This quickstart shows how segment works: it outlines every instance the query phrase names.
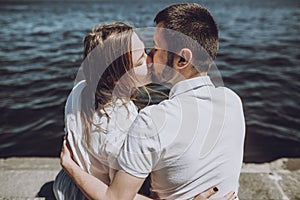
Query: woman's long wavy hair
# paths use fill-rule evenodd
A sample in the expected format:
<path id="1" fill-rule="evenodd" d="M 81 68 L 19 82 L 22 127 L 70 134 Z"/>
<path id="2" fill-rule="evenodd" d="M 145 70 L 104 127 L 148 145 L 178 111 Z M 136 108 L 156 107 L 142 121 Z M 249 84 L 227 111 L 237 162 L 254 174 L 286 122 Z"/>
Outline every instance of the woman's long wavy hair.
<path id="1" fill-rule="evenodd" d="M 124 107 L 126 102 L 132 99 L 136 93 L 129 94 L 132 86 L 134 86 L 134 75 L 129 71 L 133 69 L 131 46 L 131 39 L 134 32 L 132 27 L 121 22 L 115 22 L 117 23 L 107 24 L 99 26 L 88 33 L 84 40 L 84 60 L 82 66 L 83 72 L 86 82 L 86 86 L 82 92 L 81 113 L 83 132 L 84 139 L 89 146 L 90 140 L 90 134 L 92 130 L 93 121 L 93 117 L 96 111 L 101 115 L 100 110 L 102 110 L 109 120 L 110 116 L 105 109 L 105 104 L 112 103 L 118 98 L 122 100 Z M 101 129 L 101 127 L 96 125 L 97 127 Z M 128 76 L 127 74 L 132 74 Z"/>

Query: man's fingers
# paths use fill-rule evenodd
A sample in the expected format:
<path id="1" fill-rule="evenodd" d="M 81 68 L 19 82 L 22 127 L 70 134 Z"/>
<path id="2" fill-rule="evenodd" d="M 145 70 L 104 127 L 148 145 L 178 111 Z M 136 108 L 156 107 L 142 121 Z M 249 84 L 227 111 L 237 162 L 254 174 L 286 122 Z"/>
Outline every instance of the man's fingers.
<path id="1" fill-rule="evenodd" d="M 66 140 L 64 138 L 62 145 L 62 151 L 66 146 Z"/>
<path id="2" fill-rule="evenodd" d="M 212 187 L 205 191 L 201 193 L 197 196 L 196 196 L 195 200 L 205 200 L 209 198 L 213 195 L 218 191 L 218 188 L 214 186 L 215 187 Z"/>
<path id="3" fill-rule="evenodd" d="M 65 139 L 65 144 L 68 149 L 71 150 L 71 147 L 68 141 L 66 140 Z"/>

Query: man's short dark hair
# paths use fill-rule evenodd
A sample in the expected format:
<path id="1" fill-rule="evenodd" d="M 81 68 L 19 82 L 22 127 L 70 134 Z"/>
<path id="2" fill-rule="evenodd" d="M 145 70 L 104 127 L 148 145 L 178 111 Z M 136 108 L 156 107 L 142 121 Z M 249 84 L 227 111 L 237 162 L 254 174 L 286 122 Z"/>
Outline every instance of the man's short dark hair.
<path id="1" fill-rule="evenodd" d="M 218 29 L 216 24 L 212 16 L 207 9 L 197 4 L 193 3 L 185 3 L 181 4 L 175 4 L 168 7 L 159 12 L 156 16 L 154 20 L 155 24 L 163 23 L 164 28 L 174 31 L 178 32 L 187 36 L 184 40 L 180 37 L 178 38 L 166 37 L 168 47 L 174 51 L 178 51 L 182 48 L 186 47 L 191 49 L 195 53 L 200 45 L 206 52 L 207 56 L 209 56 L 211 61 L 215 60 L 217 53 L 219 44 L 218 40 Z M 205 61 L 204 63 L 201 58 L 197 59 L 196 57 L 195 65 L 199 65 L 201 71 L 208 71 L 209 64 Z M 173 38 L 171 39 L 168 42 L 168 38 Z M 193 43 L 197 43 L 196 47 Z M 203 62 L 199 62 L 200 59 Z M 185 39 L 190 38 L 190 40 Z"/>

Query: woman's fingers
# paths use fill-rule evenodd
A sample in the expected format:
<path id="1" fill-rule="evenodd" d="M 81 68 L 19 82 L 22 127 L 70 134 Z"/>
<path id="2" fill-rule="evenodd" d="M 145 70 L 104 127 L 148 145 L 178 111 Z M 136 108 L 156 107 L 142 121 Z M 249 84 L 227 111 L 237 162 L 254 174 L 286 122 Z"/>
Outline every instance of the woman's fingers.
<path id="1" fill-rule="evenodd" d="M 214 186 L 215 187 L 212 187 L 196 196 L 194 199 L 197 200 L 205 200 L 209 199 L 212 195 L 216 194 L 218 190 L 218 188 Z"/>
<path id="2" fill-rule="evenodd" d="M 228 193 L 223 197 L 214 199 L 212 200 L 235 200 L 237 197 L 235 193 L 236 192 L 230 192 Z"/>
<path id="3" fill-rule="evenodd" d="M 223 200 L 233 200 L 237 198 L 237 195 L 236 197 L 235 192 L 230 192 L 224 196 L 225 199 Z"/>

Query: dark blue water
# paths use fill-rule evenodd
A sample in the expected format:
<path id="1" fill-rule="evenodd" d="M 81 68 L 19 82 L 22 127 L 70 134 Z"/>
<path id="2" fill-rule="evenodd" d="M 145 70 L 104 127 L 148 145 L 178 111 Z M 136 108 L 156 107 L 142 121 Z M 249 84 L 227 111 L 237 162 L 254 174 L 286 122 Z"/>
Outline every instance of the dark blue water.
<path id="1" fill-rule="evenodd" d="M 102 1 L 86 2 L 71 2 L 23 1 L 19 2 L 9 1 L 0 1 L 0 125 L 0 157 L 19 156 L 59 156 L 64 124 L 63 117 L 64 104 L 73 84 L 77 71 L 82 59 L 82 42 L 87 31 L 101 23 L 120 21 L 127 22 L 137 27 L 143 27 L 154 26 L 153 19 L 157 12 L 175 1 L 158 2 L 154 1 L 139 2 L 135 1 L 124 3 L 116 1 L 111 3 Z M 220 49 L 216 63 L 222 74 L 225 85 L 236 91 L 243 100 L 247 126 L 247 132 L 244 161 L 259 162 L 271 160 L 280 157 L 300 157 L 300 151 L 300 40 L 300 4 L 298 0 L 238 0 L 209 0 L 197 2 L 209 8 L 218 23 L 220 31 Z"/>

